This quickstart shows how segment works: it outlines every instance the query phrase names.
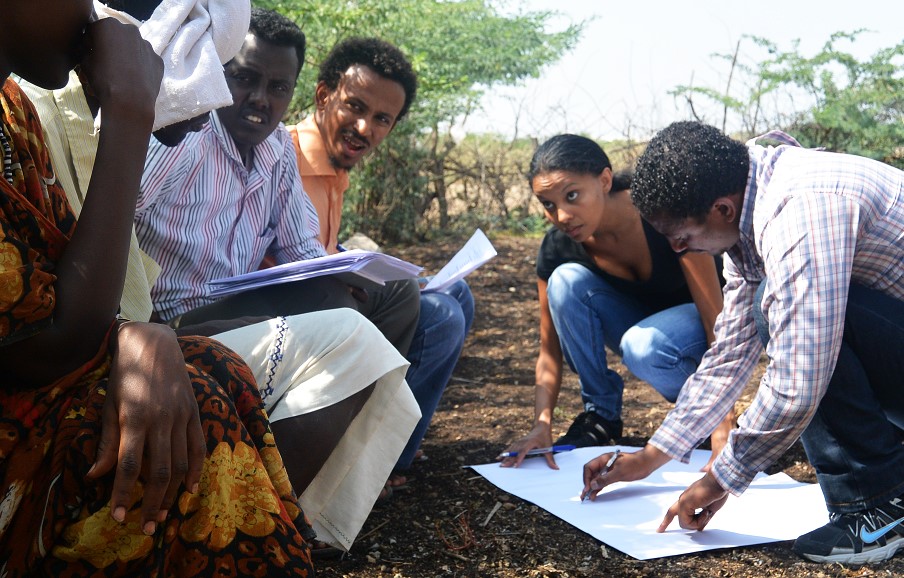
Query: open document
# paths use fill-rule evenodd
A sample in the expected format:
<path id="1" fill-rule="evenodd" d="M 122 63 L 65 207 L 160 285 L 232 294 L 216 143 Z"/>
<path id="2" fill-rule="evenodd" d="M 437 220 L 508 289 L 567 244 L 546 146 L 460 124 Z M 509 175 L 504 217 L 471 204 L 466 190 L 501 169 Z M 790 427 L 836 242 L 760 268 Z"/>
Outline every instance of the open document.
<path id="1" fill-rule="evenodd" d="M 384 285 L 387 281 L 415 278 L 423 268 L 400 259 L 382 253 L 360 250 L 349 250 L 336 254 L 284 264 L 232 277 L 213 280 L 209 282 L 210 296 L 222 296 L 265 286 L 302 280 L 325 275 L 337 275 L 349 284 L 363 287 Z"/>
<path id="2" fill-rule="evenodd" d="M 526 459 L 519 468 L 502 468 L 496 463 L 470 467 L 501 489 L 533 503 L 606 544 L 640 560 L 718 549 L 789 540 L 824 525 L 828 518 L 822 493 L 818 485 L 799 483 L 783 473 L 768 476 L 760 474 L 745 493 L 738 497 L 731 496 L 702 532 L 682 530 L 675 519 L 664 534 L 656 531 L 667 510 L 687 487 L 702 476 L 700 469 L 707 461 L 710 451 L 694 450 L 689 464 L 671 461 L 644 480 L 617 483 L 604 489 L 594 501 L 580 502 L 583 464 L 601 454 L 612 451 L 615 447 L 587 447 L 554 456 L 559 470 L 550 469 L 543 458 Z M 635 451 L 640 448 L 621 447 L 622 451 Z"/>
<path id="3" fill-rule="evenodd" d="M 441 291 L 469 274 L 493 257 L 498 254 L 482 230 L 477 229 L 470 239 L 454 257 L 422 288 L 422 292 Z"/>

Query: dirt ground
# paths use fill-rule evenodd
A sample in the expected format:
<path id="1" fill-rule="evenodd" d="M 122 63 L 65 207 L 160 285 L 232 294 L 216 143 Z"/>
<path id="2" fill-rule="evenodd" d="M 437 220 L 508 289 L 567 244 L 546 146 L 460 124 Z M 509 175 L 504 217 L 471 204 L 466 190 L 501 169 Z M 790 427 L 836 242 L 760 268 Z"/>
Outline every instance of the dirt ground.
<path id="1" fill-rule="evenodd" d="M 508 442 L 527 432 L 532 422 L 534 367 L 538 344 L 535 260 L 539 238 L 493 237 L 498 256 L 468 277 L 477 305 L 476 319 L 464 351 L 422 446 L 429 459 L 414 465 L 409 486 L 375 507 L 349 554 L 344 559 L 319 562 L 318 577 L 378 578 L 489 577 L 512 578 L 629 577 L 669 578 L 782 577 L 804 578 L 904 576 L 904 556 L 882 565 L 860 567 L 807 563 L 792 553 L 788 542 L 643 561 L 635 560 L 605 545 L 528 502 L 506 494 L 463 465 L 491 462 Z M 625 445 L 642 446 L 671 407 L 651 387 L 635 379 L 617 363 L 616 368 L 627 378 L 624 402 Z M 461 245 L 464 240 L 385 250 L 435 273 Z M 554 436 L 563 430 L 582 409 L 576 376 L 567 373 L 556 416 Z M 799 481 L 815 482 L 814 473 L 798 443 L 768 473 L 783 471 Z M 487 524 L 483 524 L 498 502 L 501 506 Z M 774 512 L 777 523 L 792 512 Z"/>

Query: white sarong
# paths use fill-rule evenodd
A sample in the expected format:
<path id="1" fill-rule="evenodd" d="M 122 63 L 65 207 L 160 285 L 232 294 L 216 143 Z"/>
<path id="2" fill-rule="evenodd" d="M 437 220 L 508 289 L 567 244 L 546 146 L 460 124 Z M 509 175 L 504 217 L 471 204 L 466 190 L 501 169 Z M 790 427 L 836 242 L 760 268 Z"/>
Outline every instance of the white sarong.
<path id="1" fill-rule="evenodd" d="M 336 309 L 271 320 L 213 336 L 241 356 L 253 371 L 272 422 L 322 409 L 343 400 L 375 382 L 373 392 L 315 478 L 299 499 L 320 540 L 347 550 L 351 547 L 421 415 L 413 395 L 404 378 L 409 364 L 370 321 L 351 309 Z"/>

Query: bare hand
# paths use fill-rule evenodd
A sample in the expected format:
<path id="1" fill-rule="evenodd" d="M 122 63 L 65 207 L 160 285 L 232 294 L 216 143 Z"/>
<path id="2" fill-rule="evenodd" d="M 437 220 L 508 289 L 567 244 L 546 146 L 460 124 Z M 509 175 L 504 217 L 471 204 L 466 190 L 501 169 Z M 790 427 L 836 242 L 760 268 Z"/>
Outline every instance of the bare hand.
<path id="1" fill-rule="evenodd" d="M 652 446 L 648 445 L 641 450 L 631 453 L 620 453 L 618 458 L 607 469 L 607 465 L 614 454 L 612 452 L 603 454 L 584 465 L 583 472 L 584 487 L 581 493 L 581 500 L 587 498 L 594 499 L 603 488 L 616 482 L 623 481 L 634 481 L 645 478 L 662 465 L 669 461 L 669 457 Z"/>
<path id="2" fill-rule="evenodd" d="M 720 486 L 713 475 L 708 472 L 699 480 L 695 482 L 682 493 L 677 502 L 669 508 L 657 532 L 664 532 L 676 516 L 678 517 L 680 528 L 702 531 L 717 511 L 723 507 L 729 493 Z"/>
<path id="3" fill-rule="evenodd" d="M 84 35 L 84 55 L 80 64 L 80 77 L 85 84 L 86 92 L 96 98 L 105 114 L 112 112 L 124 112 L 130 116 L 140 115 L 144 118 L 149 112 L 151 123 L 154 117 L 154 108 L 163 75 L 163 63 L 150 44 L 140 36 L 137 27 L 121 23 L 113 18 L 104 18 L 89 24 Z"/>
<path id="4" fill-rule="evenodd" d="M 367 302 L 369 297 L 367 290 L 363 288 L 349 285 L 349 291 L 353 298 L 362 304 Z"/>
<path id="5" fill-rule="evenodd" d="M 88 473 L 89 478 L 99 478 L 116 467 L 110 505 L 113 518 L 122 523 L 136 483 L 141 477 L 145 486 L 142 501 L 142 528 L 147 535 L 155 533 L 157 522 L 163 521 L 175 499 L 182 483 L 193 492 L 197 491 L 206 450 L 197 404 L 181 350 L 171 329 L 161 324 L 130 322 L 119 327 L 113 338 L 116 346 L 103 413 L 101 435 L 96 462 Z"/>
<path id="6" fill-rule="evenodd" d="M 517 452 L 518 456 L 502 458 L 501 467 L 519 467 L 526 457 L 529 450 L 540 448 L 552 447 L 551 428 L 543 424 L 538 424 L 524 437 L 514 442 L 507 447 L 503 452 Z M 541 454 L 551 469 L 559 469 L 553 457 L 554 453 Z"/>

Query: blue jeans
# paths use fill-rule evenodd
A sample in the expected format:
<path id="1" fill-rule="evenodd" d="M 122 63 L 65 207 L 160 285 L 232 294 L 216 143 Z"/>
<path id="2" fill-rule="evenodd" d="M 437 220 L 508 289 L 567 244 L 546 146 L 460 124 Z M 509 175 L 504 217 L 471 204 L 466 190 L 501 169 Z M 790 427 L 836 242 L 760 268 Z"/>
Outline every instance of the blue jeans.
<path id="1" fill-rule="evenodd" d="M 593 411 L 609 421 L 620 419 L 624 384 L 621 376 L 608 367 L 605 346 L 622 355 L 624 364 L 634 375 L 650 384 L 668 400 L 674 402 L 687 378 L 694 372 L 708 346 L 705 332 L 695 305 L 688 303 L 658 311 L 643 304 L 635 297 L 615 289 L 602 278 L 583 266 L 575 263 L 566 263 L 556 268 L 547 283 L 547 295 L 552 318 L 568 365 L 579 375 L 585 411 Z"/>
<path id="2" fill-rule="evenodd" d="M 853 284 L 849 291 L 842 345 L 832 378 L 814 417 L 800 438 L 815 471 L 830 513 L 851 513 L 880 505 L 904 493 L 904 448 L 900 429 L 904 427 L 904 303 L 881 292 Z M 765 283 L 761 283 L 756 300 L 755 316 L 761 341 L 768 343 L 768 323 L 760 306 Z"/>
<path id="3" fill-rule="evenodd" d="M 403 470 L 410 467 L 457 362 L 474 316 L 474 300 L 468 285 L 463 281 L 459 281 L 442 292 L 420 293 L 420 316 L 413 340 L 406 357 L 410 363 L 406 378 L 421 411 L 422 416 L 397 462 L 396 469 Z"/>

